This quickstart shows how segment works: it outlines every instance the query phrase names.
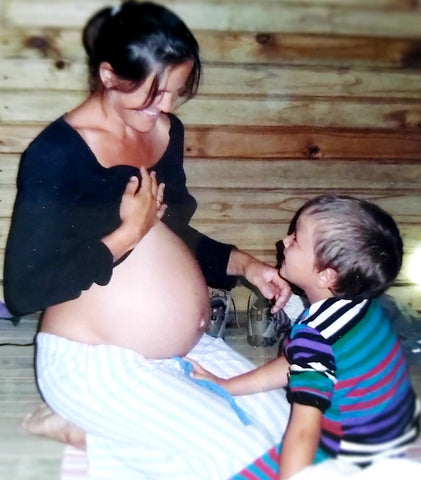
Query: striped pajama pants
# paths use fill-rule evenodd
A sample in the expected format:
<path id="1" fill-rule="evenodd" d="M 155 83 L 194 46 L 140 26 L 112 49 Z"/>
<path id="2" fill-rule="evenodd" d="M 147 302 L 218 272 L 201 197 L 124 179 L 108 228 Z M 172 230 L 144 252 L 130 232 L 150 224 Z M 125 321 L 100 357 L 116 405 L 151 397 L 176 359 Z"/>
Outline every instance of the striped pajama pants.
<path id="1" fill-rule="evenodd" d="M 198 384 L 187 375 L 178 359 L 148 360 L 133 351 L 110 345 L 91 346 L 46 333 L 38 333 L 36 341 L 36 370 L 39 389 L 46 402 L 57 413 L 87 432 L 87 449 L 90 478 L 105 480 L 227 480 L 263 454 L 280 441 L 287 423 L 290 408 L 282 390 L 237 397 L 235 403 L 251 421 L 246 425 L 228 400 Z M 227 378 L 250 370 L 254 365 L 232 349 L 222 340 L 205 335 L 188 355 L 204 367 L 219 376 Z"/>

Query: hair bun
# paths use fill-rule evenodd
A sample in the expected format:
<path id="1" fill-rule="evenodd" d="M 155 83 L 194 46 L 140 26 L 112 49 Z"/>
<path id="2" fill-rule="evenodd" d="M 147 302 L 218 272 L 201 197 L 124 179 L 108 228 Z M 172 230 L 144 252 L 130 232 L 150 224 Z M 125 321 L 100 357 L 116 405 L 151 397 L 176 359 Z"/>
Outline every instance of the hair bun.
<path id="1" fill-rule="evenodd" d="M 99 36 L 100 31 L 106 20 L 113 16 L 120 10 L 120 6 L 116 7 L 107 7 L 99 11 L 90 18 L 85 27 L 83 31 L 82 36 L 83 45 L 87 54 L 91 58 L 95 58 L 96 54 L 96 46 L 97 40 Z"/>

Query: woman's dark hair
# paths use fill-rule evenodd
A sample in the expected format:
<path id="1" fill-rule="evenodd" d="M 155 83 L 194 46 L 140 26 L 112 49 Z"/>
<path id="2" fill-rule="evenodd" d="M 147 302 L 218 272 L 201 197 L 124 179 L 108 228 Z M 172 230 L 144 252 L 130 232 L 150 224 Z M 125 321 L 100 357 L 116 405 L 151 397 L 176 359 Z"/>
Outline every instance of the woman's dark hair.
<path id="1" fill-rule="evenodd" d="M 88 21 L 83 31 L 83 44 L 88 57 L 90 91 L 95 92 L 100 88 L 99 79 L 99 67 L 102 62 L 108 62 L 119 79 L 122 80 L 121 89 L 127 91 L 134 89 L 143 83 L 149 75 L 153 74 L 154 78 L 147 102 L 152 102 L 157 94 L 161 78 L 168 67 L 178 65 L 190 60 L 193 65 L 192 71 L 186 83 L 183 94 L 187 99 L 193 97 L 197 91 L 201 75 L 201 66 L 198 43 L 191 32 L 181 19 L 165 7 L 149 2 L 124 1 L 120 7 L 107 7 L 94 14 Z"/>

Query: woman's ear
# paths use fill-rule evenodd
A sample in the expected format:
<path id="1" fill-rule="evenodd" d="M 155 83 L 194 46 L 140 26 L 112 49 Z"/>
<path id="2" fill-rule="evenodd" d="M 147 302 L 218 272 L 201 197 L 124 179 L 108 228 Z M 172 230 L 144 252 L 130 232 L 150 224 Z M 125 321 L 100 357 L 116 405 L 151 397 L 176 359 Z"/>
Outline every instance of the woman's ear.
<path id="1" fill-rule="evenodd" d="M 111 89 L 116 87 L 118 83 L 118 79 L 111 65 L 107 62 L 102 62 L 99 67 L 99 76 L 101 80 L 101 81 L 106 89 Z"/>
<path id="2" fill-rule="evenodd" d="M 319 271 L 317 277 L 318 287 L 324 289 L 332 289 L 336 286 L 338 277 L 337 271 L 330 267 L 328 267 L 323 270 Z"/>

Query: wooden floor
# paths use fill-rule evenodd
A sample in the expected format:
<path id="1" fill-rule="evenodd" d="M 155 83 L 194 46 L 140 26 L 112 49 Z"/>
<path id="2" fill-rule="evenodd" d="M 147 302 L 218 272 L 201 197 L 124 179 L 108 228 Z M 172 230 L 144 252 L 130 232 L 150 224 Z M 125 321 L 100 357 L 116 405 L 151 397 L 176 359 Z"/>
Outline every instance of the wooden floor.
<path id="1" fill-rule="evenodd" d="M 64 446 L 56 442 L 39 437 L 30 435 L 21 428 L 22 417 L 38 406 L 41 400 L 35 385 L 33 366 L 33 346 L 13 346 L 1 345 L 0 351 L 0 479 L 5 480 L 58 480 L 60 476 L 61 457 Z M 21 320 L 17 327 L 7 320 L 0 320 L 0 344 L 9 343 L 26 344 L 32 342 L 36 330 L 37 316 L 30 316 Z"/>
<path id="2" fill-rule="evenodd" d="M 59 480 L 61 459 L 64 446 L 56 442 L 26 433 L 21 427 L 22 416 L 33 410 L 41 401 L 35 385 L 33 369 L 33 346 L 15 346 L 3 345 L 4 343 L 25 344 L 31 343 L 35 334 L 37 322 L 37 316 L 29 316 L 22 319 L 16 326 L 7 320 L 0 320 L 0 388 L 0 480 Z M 261 364 L 273 357 L 276 353 L 277 346 L 266 348 L 255 348 L 248 345 L 246 341 L 246 330 L 244 324 L 244 319 L 240 319 L 240 325 L 227 330 L 226 341 L 257 364 Z M 421 365 L 411 367 L 415 387 L 421 399 Z M 421 460 L 421 438 L 410 452 L 410 457 Z"/>

